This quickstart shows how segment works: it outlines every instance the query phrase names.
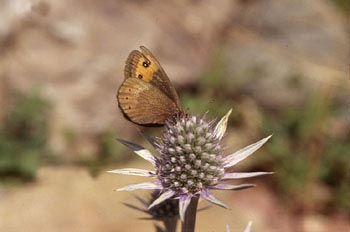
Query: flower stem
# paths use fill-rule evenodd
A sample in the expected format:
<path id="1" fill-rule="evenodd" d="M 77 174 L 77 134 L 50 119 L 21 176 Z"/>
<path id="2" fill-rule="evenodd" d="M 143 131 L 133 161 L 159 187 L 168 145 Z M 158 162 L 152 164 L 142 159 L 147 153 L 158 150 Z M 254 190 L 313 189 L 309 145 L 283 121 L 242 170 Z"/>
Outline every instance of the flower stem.
<path id="1" fill-rule="evenodd" d="M 186 211 L 184 221 L 182 224 L 182 232 L 193 232 L 195 231 L 195 227 L 196 219 L 197 208 L 199 197 L 195 196 L 196 197 L 192 197 L 191 201 Z"/>

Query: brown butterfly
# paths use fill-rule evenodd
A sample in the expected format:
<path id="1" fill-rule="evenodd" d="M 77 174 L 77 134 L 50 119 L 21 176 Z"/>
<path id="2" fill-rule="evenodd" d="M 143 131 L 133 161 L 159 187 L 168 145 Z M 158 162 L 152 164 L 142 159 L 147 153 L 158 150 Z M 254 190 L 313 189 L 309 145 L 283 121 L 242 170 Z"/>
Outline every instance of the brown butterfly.
<path id="1" fill-rule="evenodd" d="M 145 126 L 150 126 L 163 125 L 168 118 L 181 112 L 178 94 L 169 79 L 167 75 L 157 60 L 147 48 L 140 46 L 141 51 L 135 50 L 132 51 L 127 58 L 124 73 L 125 79 L 118 91 L 117 97 L 120 108 L 127 119 L 134 123 Z"/>

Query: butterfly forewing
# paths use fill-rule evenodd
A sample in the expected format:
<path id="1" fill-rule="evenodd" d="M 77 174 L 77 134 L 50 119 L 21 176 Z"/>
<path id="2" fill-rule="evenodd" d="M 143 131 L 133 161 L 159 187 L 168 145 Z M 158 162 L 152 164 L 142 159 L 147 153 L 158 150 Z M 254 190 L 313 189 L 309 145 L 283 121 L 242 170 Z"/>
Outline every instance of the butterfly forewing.
<path id="1" fill-rule="evenodd" d="M 159 68 L 157 67 L 156 63 L 150 62 L 140 51 L 134 50 L 129 55 L 126 62 L 124 71 L 125 79 L 130 78 L 135 78 L 140 79 L 147 82 L 151 82 L 153 74 L 153 73 L 157 72 Z"/>
<path id="2" fill-rule="evenodd" d="M 151 81 L 152 84 L 156 86 L 170 98 L 175 102 L 179 109 L 180 107 L 179 98 L 177 93 L 175 89 L 171 83 L 167 75 L 164 70 L 161 66 L 159 62 L 155 57 L 146 47 L 142 46 L 141 45 L 141 50 L 145 57 L 152 63 L 156 64 L 157 68 L 155 72 L 153 74 Z"/>
<path id="3" fill-rule="evenodd" d="M 118 92 L 118 99 L 119 105 L 125 116 L 131 121 L 140 125 L 159 124 L 164 124 L 165 120 L 174 114 L 178 113 L 180 110 L 179 98 L 176 91 L 165 72 L 157 60 L 147 48 L 141 46 L 141 51 L 135 50 L 130 53 L 127 59 L 124 72 L 125 76 L 125 79 Z"/>

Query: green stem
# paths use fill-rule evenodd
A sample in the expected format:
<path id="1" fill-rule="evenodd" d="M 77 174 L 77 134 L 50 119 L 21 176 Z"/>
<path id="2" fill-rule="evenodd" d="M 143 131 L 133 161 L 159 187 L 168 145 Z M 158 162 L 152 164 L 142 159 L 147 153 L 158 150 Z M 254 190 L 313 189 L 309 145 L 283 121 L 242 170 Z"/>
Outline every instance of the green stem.
<path id="1" fill-rule="evenodd" d="M 196 196 L 192 198 L 190 203 L 186 211 L 184 221 L 182 224 L 182 232 L 194 232 L 195 230 L 196 216 L 198 203 L 199 197 Z"/>

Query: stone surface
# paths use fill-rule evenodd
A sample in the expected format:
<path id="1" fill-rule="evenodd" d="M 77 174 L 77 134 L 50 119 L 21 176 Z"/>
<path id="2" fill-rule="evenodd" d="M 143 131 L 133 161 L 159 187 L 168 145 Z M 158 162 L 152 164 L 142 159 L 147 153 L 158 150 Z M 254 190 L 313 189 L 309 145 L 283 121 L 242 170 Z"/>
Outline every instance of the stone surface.
<path id="1" fill-rule="evenodd" d="M 300 1 L 288 0 L 282 1 L 276 0 L 258 1 L 252 0 L 243 2 L 228 31 L 226 55 L 229 59 L 227 80 L 225 82 L 231 91 L 240 90 L 253 96 L 261 104 L 268 107 L 281 108 L 301 104 L 313 93 L 327 93 L 332 98 L 339 94 L 349 93 L 349 65 L 350 61 L 349 44 L 349 36 L 346 25 L 346 20 L 330 2 L 313 0 L 309 1 Z"/>

